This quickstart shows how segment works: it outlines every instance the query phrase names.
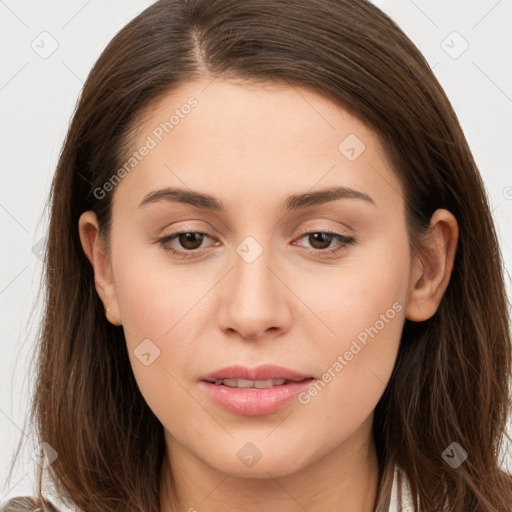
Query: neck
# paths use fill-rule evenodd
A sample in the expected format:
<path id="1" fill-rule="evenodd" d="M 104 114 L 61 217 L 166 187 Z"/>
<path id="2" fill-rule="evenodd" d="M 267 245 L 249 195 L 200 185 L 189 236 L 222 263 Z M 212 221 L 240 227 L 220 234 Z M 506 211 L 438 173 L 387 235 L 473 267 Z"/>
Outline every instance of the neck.
<path id="1" fill-rule="evenodd" d="M 371 432 L 371 421 L 367 423 L 343 443 L 314 461 L 292 473 L 276 478 L 267 472 L 268 477 L 249 478 L 226 474 L 205 463 L 190 452 L 166 431 L 166 437 L 168 450 L 161 473 L 160 512 L 224 512 L 228 510 L 243 510 L 247 512 L 301 512 L 325 512 L 335 510 L 339 512 L 373 512 L 376 500 L 379 473 L 378 460 Z"/>

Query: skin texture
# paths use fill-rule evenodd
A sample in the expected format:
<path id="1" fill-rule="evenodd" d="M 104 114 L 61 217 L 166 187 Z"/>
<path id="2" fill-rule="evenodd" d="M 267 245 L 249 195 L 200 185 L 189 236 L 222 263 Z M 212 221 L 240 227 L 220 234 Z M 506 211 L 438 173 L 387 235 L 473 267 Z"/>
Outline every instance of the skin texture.
<path id="1" fill-rule="evenodd" d="M 458 235 L 457 221 L 449 211 L 437 210 L 431 220 L 430 255 L 419 260 L 411 257 L 401 187 L 374 133 L 350 115 L 316 93 L 275 84 L 258 85 L 222 80 L 204 80 L 183 85 L 163 98 L 140 124 L 135 150 L 192 95 L 199 103 L 186 115 L 158 143 L 115 188 L 110 247 L 102 245 L 94 212 L 85 212 L 78 222 L 83 248 L 94 268 L 96 288 L 112 323 L 123 327 L 134 374 L 143 396 L 164 427 L 174 480 L 183 510 L 214 511 L 373 511 L 379 470 L 371 430 L 374 409 L 392 373 L 405 318 L 420 322 L 434 315 L 450 278 Z M 200 376 L 234 363 L 254 367 L 264 363 L 278 364 L 320 379 L 366 328 L 378 325 L 378 331 L 306 405 L 295 400 L 273 414 L 247 417 L 224 411 L 200 389 Z M 339 184 L 370 195 L 375 204 L 347 197 L 287 213 L 280 207 L 288 195 L 311 192 Z M 222 213 L 164 200 L 138 207 L 148 192 L 172 186 L 212 194 L 226 205 Z M 194 254 L 192 258 L 181 259 L 163 249 L 154 239 L 180 231 L 209 233 L 194 243 L 176 237 L 165 245 Z M 357 239 L 336 254 L 322 257 L 321 252 L 343 244 L 335 238 L 322 242 L 307 234 L 329 231 Z M 161 354 L 146 367 L 133 352 L 147 338 L 159 349 Z M 353 162 L 337 147 L 352 133 L 366 146 Z M 253 237 L 263 252 L 250 264 L 236 251 L 247 236 Z M 237 454 L 250 441 L 262 456 L 251 468 L 242 463 Z M 165 491 L 171 473 L 164 467 L 161 482 L 161 512 L 174 510 Z M 395 313 L 382 329 L 376 322 L 395 305 Z"/>

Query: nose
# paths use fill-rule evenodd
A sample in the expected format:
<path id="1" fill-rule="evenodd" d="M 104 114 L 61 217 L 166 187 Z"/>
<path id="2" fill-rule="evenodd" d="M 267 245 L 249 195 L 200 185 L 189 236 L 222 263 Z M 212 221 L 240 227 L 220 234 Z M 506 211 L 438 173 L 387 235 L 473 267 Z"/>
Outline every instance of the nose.
<path id="1" fill-rule="evenodd" d="M 237 254 L 233 257 L 233 267 L 226 278 L 221 290 L 221 305 L 219 311 L 219 327 L 228 334 L 238 333 L 241 338 L 249 340 L 256 340 L 270 336 L 275 337 L 281 335 L 290 328 L 291 320 L 290 300 L 292 295 L 286 286 L 285 276 L 281 276 L 277 265 L 273 262 L 269 251 L 264 250 L 254 261 L 247 260 Z"/>

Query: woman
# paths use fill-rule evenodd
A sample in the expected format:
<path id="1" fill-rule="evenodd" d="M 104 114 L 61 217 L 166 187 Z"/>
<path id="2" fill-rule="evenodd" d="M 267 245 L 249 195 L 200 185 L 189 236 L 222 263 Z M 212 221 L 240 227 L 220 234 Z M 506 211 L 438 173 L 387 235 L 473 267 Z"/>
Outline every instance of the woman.
<path id="1" fill-rule="evenodd" d="M 283 510 L 439 511 L 445 507 L 453 512 L 510 510 L 512 479 L 500 469 L 499 450 L 509 410 L 510 336 L 499 246 L 481 178 L 453 109 L 422 55 L 392 20 L 371 4 L 361 0 L 323 1 L 160 0 L 140 14 L 112 40 L 92 70 L 73 118 L 53 182 L 51 218 L 46 259 L 46 308 L 39 346 L 39 374 L 32 412 L 50 476 L 61 500 L 84 511 Z M 49 511 L 38 488 L 39 507 Z"/>

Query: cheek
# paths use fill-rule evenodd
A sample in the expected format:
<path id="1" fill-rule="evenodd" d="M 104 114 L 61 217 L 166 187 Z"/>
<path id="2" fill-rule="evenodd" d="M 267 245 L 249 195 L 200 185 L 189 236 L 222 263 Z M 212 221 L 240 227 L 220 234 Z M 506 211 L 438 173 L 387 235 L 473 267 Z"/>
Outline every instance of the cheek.
<path id="1" fill-rule="evenodd" d="M 190 321 L 195 311 L 190 307 L 198 301 L 195 297 L 186 297 L 182 292 L 178 298 L 175 289 L 165 286 L 165 282 L 151 280 L 147 274 L 147 280 L 133 283 L 133 288 L 122 298 L 123 325 L 130 361 L 137 384 L 146 402 L 163 425 L 170 430 L 180 429 L 186 419 L 199 415 L 202 412 L 193 410 L 195 405 L 186 389 L 189 385 L 188 378 L 194 374 L 193 363 L 198 351 L 191 342 L 196 336 Z"/>
<path id="2" fill-rule="evenodd" d="M 185 374 L 198 352 L 193 341 L 197 336 L 195 330 L 200 325 L 201 305 L 200 300 L 205 291 L 203 286 L 198 288 L 185 279 L 182 286 L 180 276 L 173 272 L 161 273 L 155 270 L 141 274 L 142 278 L 134 278 L 136 268 L 130 267 L 135 272 L 130 274 L 119 289 L 118 297 L 123 317 L 123 328 L 135 376 L 142 390 L 158 394 L 158 390 L 172 391 L 177 385 L 174 375 L 178 378 L 174 369 L 179 368 L 181 374 Z M 150 401 L 155 397 L 145 396 Z M 145 365 L 148 361 L 152 361 L 149 365 Z M 180 374 L 179 381 L 183 380 Z"/>
<path id="3" fill-rule="evenodd" d="M 387 345 L 400 337 L 409 283 L 409 274 L 410 262 L 407 241 L 398 236 L 395 244 L 390 244 L 384 240 L 373 244 L 368 250 L 362 249 L 349 255 L 338 267 L 332 267 L 321 274 L 312 274 L 306 279 L 302 278 L 297 289 L 312 310 L 318 313 L 320 318 L 329 329 L 324 329 L 325 334 L 324 338 L 328 343 L 321 345 L 325 347 L 333 346 L 336 350 L 350 350 L 351 340 L 358 339 L 363 343 L 373 335 L 378 336 L 380 340 L 386 340 Z M 315 288 L 317 292 L 311 293 Z"/>
<path id="4" fill-rule="evenodd" d="M 130 237 L 119 237 L 115 250 L 122 255 L 114 264 L 114 278 L 116 285 L 116 293 L 123 320 L 123 326 L 126 332 L 129 345 L 140 343 L 144 338 L 151 337 L 158 344 L 172 336 L 190 322 L 189 315 L 195 309 L 200 309 L 200 300 L 205 291 L 206 285 L 200 271 L 191 272 L 187 265 L 171 264 L 164 252 L 155 245 L 145 245 L 141 243 L 125 243 Z"/>
<path id="5" fill-rule="evenodd" d="M 308 304 L 313 311 L 320 312 L 319 316 L 328 329 L 323 329 L 314 346 L 320 372 L 319 379 L 301 398 L 301 403 L 315 411 L 315 417 L 326 422 L 322 428 L 329 429 L 328 419 L 334 416 L 340 417 L 350 413 L 343 421 L 348 426 L 347 421 L 355 428 L 371 413 L 381 396 L 390 378 L 397 357 L 405 316 L 405 305 L 408 288 L 409 253 L 407 243 L 398 243 L 391 247 L 382 243 L 364 255 L 353 259 L 346 259 L 346 266 L 332 272 L 330 276 L 316 281 L 318 287 L 323 283 L 322 293 L 309 295 Z M 306 295 L 306 288 L 302 288 L 302 293 Z"/>
<path id="6" fill-rule="evenodd" d="M 118 261 L 115 270 L 116 292 L 123 319 L 123 325 L 130 361 L 137 384 L 146 402 L 166 429 L 183 437 L 194 425 L 202 425 L 208 418 L 194 387 L 195 380 L 200 370 L 199 363 L 209 355 L 201 352 L 198 341 L 205 338 L 204 331 L 212 332 L 217 324 L 210 308 L 212 283 L 218 281 L 218 276 L 201 271 L 191 271 L 189 265 L 173 265 L 160 254 L 158 258 L 152 257 L 154 250 L 139 251 L 135 248 L 118 247 L 119 253 L 131 255 Z M 196 441 L 203 432 L 199 427 L 193 436 Z"/>

